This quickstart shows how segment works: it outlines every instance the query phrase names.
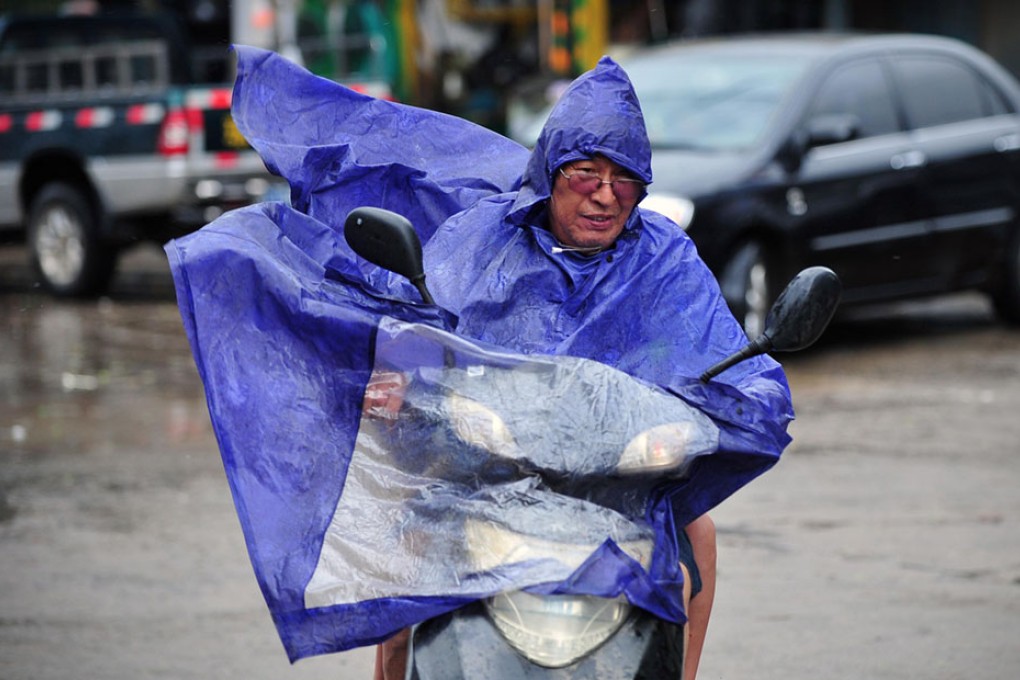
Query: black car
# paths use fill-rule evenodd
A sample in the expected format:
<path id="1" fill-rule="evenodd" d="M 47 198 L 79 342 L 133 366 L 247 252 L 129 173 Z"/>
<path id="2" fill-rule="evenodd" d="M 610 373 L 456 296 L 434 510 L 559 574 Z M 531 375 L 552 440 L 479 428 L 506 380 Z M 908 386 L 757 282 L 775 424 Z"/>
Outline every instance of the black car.
<path id="1" fill-rule="evenodd" d="M 953 39 L 915 35 L 801 34 L 707 40 L 689 40 L 636 51 L 619 60 L 634 81 L 652 142 L 654 182 L 643 205 L 664 212 L 689 231 L 706 263 L 715 271 L 728 302 L 751 336 L 761 328 L 768 306 L 785 281 L 802 267 L 821 264 L 833 268 L 844 281 L 844 304 L 860 304 L 977 288 L 989 292 L 1002 319 L 1020 321 L 1020 85 L 984 53 Z"/>

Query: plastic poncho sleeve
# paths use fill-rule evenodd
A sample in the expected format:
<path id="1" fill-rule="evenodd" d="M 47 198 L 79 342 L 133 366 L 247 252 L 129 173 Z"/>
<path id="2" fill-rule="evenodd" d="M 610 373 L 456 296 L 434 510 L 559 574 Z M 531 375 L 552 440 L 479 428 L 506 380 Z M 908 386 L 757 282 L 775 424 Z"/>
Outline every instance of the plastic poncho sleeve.
<path id="1" fill-rule="evenodd" d="M 515 189 L 528 159 L 526 148 L 496 133 L 457 117 L 362 95 L 327 79 L 316 77 L 275 53 L 247 46 L 236 46 L 238 64 L 231 111 L 241 132 L 262 157 L 270 171 L 287 179 L 291 187 L 291 203 L 296 209 L 328 225 L 339 227 L 351 209 L 363 206 L 381 207 L 402 214 L 414 224 L 424 243 L 446 218 L 487 196 Z"/>

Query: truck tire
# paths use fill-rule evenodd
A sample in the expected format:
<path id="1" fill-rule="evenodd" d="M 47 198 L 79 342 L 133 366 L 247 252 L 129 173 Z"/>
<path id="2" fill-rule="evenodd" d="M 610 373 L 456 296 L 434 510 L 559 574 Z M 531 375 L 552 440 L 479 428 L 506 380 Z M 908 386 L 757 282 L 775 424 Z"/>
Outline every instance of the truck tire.
<path id="1" fill-rule="evenodd" d="M 27 243 L 32 266 L 42 284 L 53 294 L 60 297 L 86 297 L 100 294 L 107 289 L 116 265 L 116 249 L 101 239 L 96 218 L 88 200 L 82 191 L 67 183 L 52 183 L 43 187 L 32 202 L 27 225 Z"/>

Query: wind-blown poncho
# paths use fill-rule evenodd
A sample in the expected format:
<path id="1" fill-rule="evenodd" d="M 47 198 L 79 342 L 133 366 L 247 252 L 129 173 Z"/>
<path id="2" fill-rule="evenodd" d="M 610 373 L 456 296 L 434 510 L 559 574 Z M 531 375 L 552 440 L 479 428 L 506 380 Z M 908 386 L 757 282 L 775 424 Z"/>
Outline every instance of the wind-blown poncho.
<path id="1" fill-rule="evenodd" d="M 533 153 L 499 135 L 454 117 L 366 97 L 310 74 L 272 53 L 240 46 L 232 115 L 269 168 L 291 183 L 291 204 L 270 203 L 237 210 L 166 246 L 185 327 L 207 395 L 210 414 L 256 575 L 290 659 L 377 643 L 405 626 L 508 588 L 618 596 L 672 620 L 683 620 L 674 533 L 775 463 L 789 441 L 790 397 L 782 370 L 768 357 L 746 361 L 706 386 L 696 376 L 747 341 L 689 238 L 666 217 L 638 208 L 614 248 L 589 258 L 562 250 L 546 227 L 546 205 L 555 168 L 575 159 L 601 153 L 650 183 L 650 148 L 635 94 L 624 72 L 608 58 L 575 82 L 557 105 Z M 677 408 L 694 407 L 710 417 L 719 434 L 683 477 L 657 487 L 638 520 L 655 538 L 655 557 L 641 568 L 617 546 L 624 542 L 610 526 L 589 560 L 564 572 L 522 564 L 486 572 L 447 571 L 458 555 L 445 554 L 465 507 L 498 508 L 502 494 L 486 489 L 433 495 L 437 482 L 398 467 L 361 416 L 366 385 L 380 361 L 413 372 L 443 352 L 489 366 L 521 363 L 554 373 L 580 359 L 600 362 L 661 390 Z M 441 308 L 422 304 L 411 285 L 356 258 L 342 238 L 341 226 L 349 210 L 367 204 L 408 216 L 424 241 L 427 278 Z M 551 403 L 550 426 L 574 409 L 591 414 L 597 406 L 580 400 L 561 402 L 536 393 L 536 404 Z M 519 478 L 511 486 L 514 499 L 547 497 L 540 483 Z M 395 527 L 411 551 L 386 543 Z"/>

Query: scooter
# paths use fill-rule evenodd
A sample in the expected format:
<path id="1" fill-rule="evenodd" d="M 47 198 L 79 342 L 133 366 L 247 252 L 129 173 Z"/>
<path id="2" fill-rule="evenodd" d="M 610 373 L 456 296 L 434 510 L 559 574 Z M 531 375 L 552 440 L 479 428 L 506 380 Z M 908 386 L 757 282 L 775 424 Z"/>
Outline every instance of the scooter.
<path id="1" fill-rule="evenodd" d="M 694 460 L 718 447 L 718 429 L 708 417 L 683 402 L 599 362 L 563 357 L 553 361 L 482 357 L 431 337 L 428 327 L 390 329 L 389 344 L 407 355 L 408 348 L 441 347 L 440 369 L 419 377 L 403 396 L 402 418 L 419 423 L 414 436 L 445 447 L 441 460 L 430 460 L 428 475 L 471 489 L 470 501 L 444 504 L 443 522 L 453 521 L 464 550 L 458 580 L 534 569 L 545 585 L 505 591 L 413 626 L 409 644 L 407 678 L 424 680 L 466 678 L 681 678 L 684 669 L 683 627 L 622 596 L 611 598 L 560 592 L 554 584 L 590 562 L 597 551 L 606 556 L 607 536 L 612 559 L 649 568 L 655 558 L 654 537 L 640 519 L 651 494 L 664 478 L 681 478 Z M 798 274 L 775 302 L 762 335 L 732 356 L 707 369 L 700 378 L 705 383 L 741 361 L 764 353 L 797 351 L 815 343 L 831 320 L 842 291 L 838 277 L 829 269 L 815 266 Z M 344 229 L 347 242 L 360 257 L 411 281 L 426 304 L 434 304 L 425 282 L 421 247 L 413 227 L 405 218 L 381 209 L 360 207 L 349 214 Z M 608 428 L 601 413 L 594 413 L 562 430 L 548 427 L 539 393 L 553 393 L 583 404 L 606 392 L 617 395 L 609 409 L 615 424 Z M 400 457 L 402 448 L 420 445 L 393 433 L 385 455 Z M 542 480 L 528 489 L 528 502 L 511 502 L 524 480 Z M 478 502 L 479 495 L 501 496 L 496 503 Z M 428 511 L 417 513 L 420 521 L 429 521 Z"/>

